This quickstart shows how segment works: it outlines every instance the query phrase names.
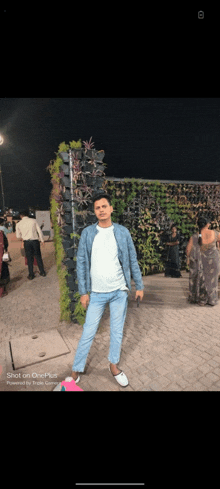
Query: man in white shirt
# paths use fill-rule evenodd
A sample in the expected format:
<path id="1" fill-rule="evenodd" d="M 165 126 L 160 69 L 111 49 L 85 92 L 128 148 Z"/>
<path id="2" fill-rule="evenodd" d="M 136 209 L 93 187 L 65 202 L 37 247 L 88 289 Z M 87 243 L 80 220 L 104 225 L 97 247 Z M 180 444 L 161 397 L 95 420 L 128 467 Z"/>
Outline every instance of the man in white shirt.
<path id="1" fill-rule="evenodd" d="M 84 372 L 86 360 L 88 354 L 106 305 L 108 302 L 110 309 L 110 331 L 109 370 L 120 385 L 124 387 L 129 384 L 126 375 L 116 366 L 119 361 L 123 334 L 123 329 L 126 316 L 129 288 L 131 291 L 130 274 L 131 270 L 136 286 L 136 298 L 142 300 L 144 287 L 134 245 L 128 229 L 111 221 L 112 208 L 109 195 L 103 193 L 94 198 L 94 211 L 99 223 L 87 227 L 82 231 L 77 256 L 77 268 L 78 288 L 81 296 L 80 300 L 83 307 L 88 308 L 82 334 L 77 349 L 72 369 L 72 377 L 77 383 L 80 379 L 78 372 Z"/>
<path id="2" fill-rule="evenodd" d="M 24 240 L 24 247 L 28 265 L 29 274 L 27 278 L 31 280 L 36 277 L 33 272 L 33 267 L 34 255 L 36 258 L 37 262 L 41 276 L 46 276 L 42 259 L 39 240 L 45 245 L 43 235 L 41 230 L 36 220 L 37 219 L 29 218 L 29 211 L 21 211 L 20 214 L 21 220 L 16 225 L 16 238 Z"/>

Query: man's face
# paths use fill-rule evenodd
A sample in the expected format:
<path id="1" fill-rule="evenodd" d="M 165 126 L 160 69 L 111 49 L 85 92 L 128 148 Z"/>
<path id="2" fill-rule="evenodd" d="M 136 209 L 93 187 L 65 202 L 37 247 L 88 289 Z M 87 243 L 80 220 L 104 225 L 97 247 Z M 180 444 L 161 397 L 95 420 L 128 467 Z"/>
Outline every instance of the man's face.
<path id="1" fill-rule="evenodd" d="M 103 199 L 97 200 L 94 204 L 94 211 L 96 216 L 99 221 L 103 222 L 109 220 L 113 211 L 113 207 L 109 205 L 108 200 L 104 198 L 101 198 Z"/>

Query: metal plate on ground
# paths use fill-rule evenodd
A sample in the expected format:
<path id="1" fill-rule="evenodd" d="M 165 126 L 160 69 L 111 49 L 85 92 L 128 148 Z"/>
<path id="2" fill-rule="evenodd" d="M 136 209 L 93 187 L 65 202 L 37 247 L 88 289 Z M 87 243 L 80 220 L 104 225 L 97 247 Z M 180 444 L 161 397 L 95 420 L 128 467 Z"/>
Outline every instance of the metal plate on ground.
<path id="1" fill-rule="evenodd" d="M 12 360 L 15 370 L 24 367 L 45 361 L 71 352 L 58 331 L 56 329 L 45 332 L 34 333 L 30 335 L 25 335 L 21 337 L 15 338 L 10 341 Z"/>

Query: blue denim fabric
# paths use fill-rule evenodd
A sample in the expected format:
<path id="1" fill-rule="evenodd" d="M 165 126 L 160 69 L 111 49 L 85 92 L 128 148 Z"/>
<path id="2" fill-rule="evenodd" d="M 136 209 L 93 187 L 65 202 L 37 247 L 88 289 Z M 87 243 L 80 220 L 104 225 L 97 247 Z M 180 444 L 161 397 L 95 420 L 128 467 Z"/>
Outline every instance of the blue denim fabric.
<path id="1" fill-rule="evenodd" d="M 128 299 L 128 292 L 121 290 L 117 290 L 109 293 L 101 293 L 91 292 L 90 299 L 86 315 L 86 319 L 83 328 L 83 332 L 78 344 L 72 368 L 73 371 L 78 372 L 83 372 L 85 367 L 87 357 L 104 311 L 106 304 L 109 303 L 110 311 L 110 346 L 108 359 L 111 363 L 116 364 L 119 362 L 123 333 L 123 329 L 126 316 Z"/>
<path id="2" fill-rule="evenodd" d="M 131 291 L 131 275 L 135 282 L 136 290 L 143 290 L 144 288 L 140 268 L 138 264 L 136 250 L 132 238 L 128 229 L 123 226 L 113 222 L 114 232 L 118 250 L 118 258 L 124 274 L 126 285 Z M 84 295 L 91 292 L 91 280 L 90 276 L 92 247 L 95 236 L 98 232 L 96 228 L 98 221 L 97 223 L 86 227 L 81 234 L 77 254 L 77 268 L 78 290 L 80 295 Z"/>

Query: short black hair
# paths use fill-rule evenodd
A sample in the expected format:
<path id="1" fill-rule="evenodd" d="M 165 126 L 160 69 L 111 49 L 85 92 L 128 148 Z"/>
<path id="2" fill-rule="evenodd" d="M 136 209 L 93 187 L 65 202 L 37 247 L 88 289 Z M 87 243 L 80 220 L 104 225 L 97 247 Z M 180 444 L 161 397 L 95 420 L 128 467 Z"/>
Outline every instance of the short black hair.
<path id="1" fill-rule="evenodd" d="M 111 207 L 111 199 L 110 195 L 104 192 L 98 192 L 100 193 L 96 193 L 92 198 L 93 204 L 98 200 L 103 199 L 101 198 L 105 198 L 108 202 Z"/>
<path id="2" fill-rule="evenodd" d="M 29 211 L 25 209 L 26 210 L 21 210 L 20 212 L 20 216 L 23 215 L 21 216 L 25 216 L 29 217 Z"/>

